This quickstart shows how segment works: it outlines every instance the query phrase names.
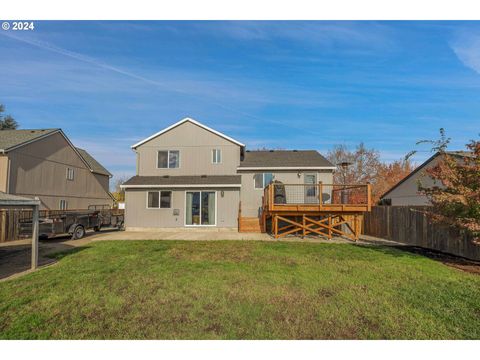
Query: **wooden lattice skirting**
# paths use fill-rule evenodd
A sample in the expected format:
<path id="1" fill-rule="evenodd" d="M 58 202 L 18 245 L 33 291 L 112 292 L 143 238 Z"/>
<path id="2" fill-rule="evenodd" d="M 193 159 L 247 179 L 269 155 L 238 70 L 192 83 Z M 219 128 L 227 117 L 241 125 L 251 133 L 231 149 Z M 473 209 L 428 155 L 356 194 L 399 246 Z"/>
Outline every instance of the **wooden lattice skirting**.
<path id="1" fill-rule="evenodd" d="M 290 234 L 294 234 L 304 236 L 311 234 L 324 236 L 330 239 L 334 236 L 343 236 L 349 238 L 354 241 L 358 241 L 361 230 L 361 214 L 327 214 L 319 216 L 314 216 L 307 214 L 297 214 L 293 215 L 277 214 L 275 213 L 271 215 L 271 227 L 272 233 L 276 239 L 283 237 Z"/>

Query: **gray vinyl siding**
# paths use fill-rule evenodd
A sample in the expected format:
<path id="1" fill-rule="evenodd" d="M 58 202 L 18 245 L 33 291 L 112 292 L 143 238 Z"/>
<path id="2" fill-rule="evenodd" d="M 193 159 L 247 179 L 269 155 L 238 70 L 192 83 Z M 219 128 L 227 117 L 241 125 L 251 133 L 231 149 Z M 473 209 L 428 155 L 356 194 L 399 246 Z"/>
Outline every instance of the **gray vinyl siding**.
<path id="1" fill-rule="evenodd" d="M 190 122 L 186 122 L 165 133 L 141 145 L 137 149 L 137 175 L 144 176 L 159 176 L 168 175 L 172 176 L 183 175 L 234 175 L 240 162 L 240 146 L 229 141 Z M 176 150 L 180 151 L 180 168 L 157 169 L 157 154 L 159 150 Z M 212 149 L 221 149 L 222 155 L 222 162 L 219 164 L 212 164 Z"/>
<path id="2" fill-rule="evenodd" d="M 418 181 L 421 180 L 423 186 L 428 187 L 435 185 L 433 179 L 428 176 L 424 176 L 425 170 L 438 164 L 439 158 L 434 158 L 420 170 L 415 173 L 400 184 L 390 192 L 386 194 L 385 199 L 391 199 L 391 206 L 400 206 L 404 205 L 411 206 L 416 206 L 431 205 L 426 196 L 418 192 Z"/>
<path id="3" fill-rule="evenodd" d="M 269 172 L 273 172 L 274 179 L 286 184 L 304 184 L 304 178 L 305 174 L 311 174 L 315 173 L 317 176 L 317 182 L 322 182 L 325 184 L 332 184 L 333 180 L 333 174 L 331 171 L 319 172 L 300 170 L 302 171 L 293 171 L 261 171 L 249 172 L 241 171 L 242 184 L 241 193 L 241 212 L 243 217 L 255 217 L 260 215 L 260 212 L 262 203 L 263 189 L 255 189 L 254 184 L 254 176 L 256 173 Z"/>
<path id="4" fill-rule="evenodd" d="M 58 209 L 60 200 L 64 199 L 68 201 L 68 209 L 86 209 L 89 205 L 112 204 L 112 200 L 108 193 L 109 176 L 92 173 L 76 152 L 72 148 L 60 133 L 57 133 L 16 149 L 9 152 L 10 166 L 9 193 L 24 196 L 39 196 L 43 208 L 52 209 Z M 66 179 L 67 168 L 74 168 L 74 180 L 72 181 Z"/>
<path id="5" fill-rule="evenodd" d="M 217 211 L 217 220 L 216 227 L 225 228 L 238 228 L 238 220 L 239 189 L 225 188 L 187 188 L 164 188 L 160 189 L 156 188 L 150 189 L 126 189 L 125 194 L 125 200 L 127 205 L 125 211 L 125 222 L 127 229 L 138 228 L 173 228 L 185 226 L 185 191 L 216 191 Z M 147 195 L 148 191 L 158 191 L 160 190 L 168 190 L 172 191 L 172 203 L 170 209 L 147 209 Z M 174 209 L 179 209 L 179 215 L 174 215 Z M 223 190 L 224 196 L 220 196 Z"/>

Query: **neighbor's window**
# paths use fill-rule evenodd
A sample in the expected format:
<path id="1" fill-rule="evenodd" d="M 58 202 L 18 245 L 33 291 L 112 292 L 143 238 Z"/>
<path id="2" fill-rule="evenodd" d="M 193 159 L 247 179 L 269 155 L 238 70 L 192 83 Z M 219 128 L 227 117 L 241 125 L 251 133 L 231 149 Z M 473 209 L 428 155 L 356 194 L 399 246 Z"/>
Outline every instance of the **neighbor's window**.
<path id="1" fill-rule="evenodd" d="M 179 168 L 179 151 L 177 150 L 165 150 L 161 151 L 158 151 L 157 160 L 157 167 L 160 168 Z"/>
<path id="2" fill-rule="evenodd" d="M 59 206 L 60 210 L 67 210 L 68 204 L 66 200 L 62 199 L 61 198 Z"/>
<path id="3" fill-rule="evenodd" d="M 147 208 L 171 208 L 171 204 L 172 192 L 170 191 L 149 191 L 147 197 Z"/>
<path id="4" fill-rule="evenodd" d="M 148 192 L 148 196 L 147 205 L 148 208 L 158 208 L 159 206 L 159 192 L 157 191 L 153 192 Z"/>
<path id="5" fill-rule="evenodd" d="M 161 191 L 160 200 L 160 207 L 163 208 L 171 208 L 171 202 L 172 192 L 170 191 Z"/>
<path id="6" fill-rule="evenodd" d="M 74 180 L 74 169 L 72 168 L 67 168 L 66 176 L 67 180 Z"/>
<path id="7" fill-rule="evenodd" d="M 254 185 L 255 189 L 263 189 L 273 181 L 273 174 L 271 173 L 258 173 L 254 175 Z"/>
<path id="8" fill-rule="evenodd" d="M 219 149 L 213 149 L 212 152 L 212 163 L 215 164 L 220 164 L 221 162 L 221 150 Z"/>

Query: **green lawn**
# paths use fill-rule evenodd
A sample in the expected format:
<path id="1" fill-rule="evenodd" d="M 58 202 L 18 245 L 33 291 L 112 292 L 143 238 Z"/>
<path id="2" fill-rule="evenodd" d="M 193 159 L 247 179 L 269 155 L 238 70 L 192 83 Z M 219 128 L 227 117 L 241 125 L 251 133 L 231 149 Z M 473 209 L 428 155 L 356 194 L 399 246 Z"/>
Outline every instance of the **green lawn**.
<path id="1" fill-rule="evenodd" d="M 391 248 L 337 244 L 231 241 L 209 242 L 157 241 L 106 241 L 96 242 L 74 252 L 57 255 L 59 263 L 23 277 L 0 283 L 0 338 L 99 339 L 403 339 L 480 339 L 480 276 L 466 273 L 421 256 Z"/>

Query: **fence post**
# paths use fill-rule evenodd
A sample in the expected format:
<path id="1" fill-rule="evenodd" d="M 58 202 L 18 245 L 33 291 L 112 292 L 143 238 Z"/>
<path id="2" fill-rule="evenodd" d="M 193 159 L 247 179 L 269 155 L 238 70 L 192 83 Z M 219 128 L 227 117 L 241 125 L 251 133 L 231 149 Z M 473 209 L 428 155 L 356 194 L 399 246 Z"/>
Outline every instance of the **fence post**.
<path id="1" fill-rule="evenodd" d="M 36 205 L 33 207 L 32 222 L 32 263 L 31 265 L 32 269 L 36 269 L 38 266 L 38 261 L 39 243 L 38 239 L 39 233 L 39 207 L 40 206 Z"/>

